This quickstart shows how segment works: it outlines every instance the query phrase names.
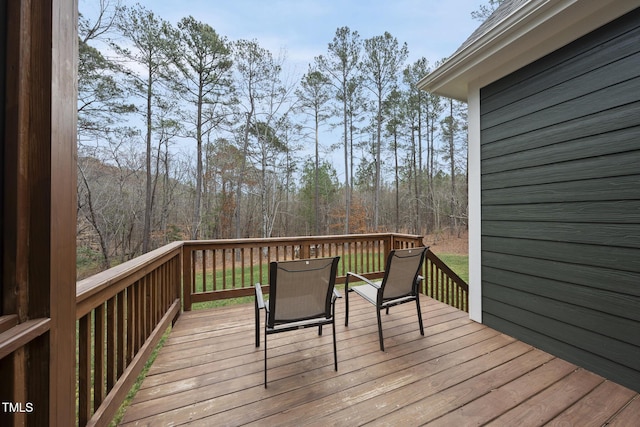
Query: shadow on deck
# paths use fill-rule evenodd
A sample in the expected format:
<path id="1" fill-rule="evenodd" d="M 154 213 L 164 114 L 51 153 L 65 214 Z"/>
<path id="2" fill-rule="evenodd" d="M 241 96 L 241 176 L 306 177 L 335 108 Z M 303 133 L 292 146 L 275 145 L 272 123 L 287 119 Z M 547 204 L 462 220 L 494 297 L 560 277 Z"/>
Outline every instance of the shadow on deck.
<path id="1" fill-rule="evenodd" d="M 420 337 L 414 306 L 410 304 L 395 307 L 388 316 L 383 316 L 386 352 L 379 352 L 375 309 L 354 295 L 349 327 L 344 327 L 344 299 L 337 304 L 338 372 L 334 371 L 330 332 L 319 337 L 314 328 L 269 336 L 269 389 L 263 387 L 263 348 L 255 348 L 253 304 L 182 313 L 120 425 L 293 425 L 441 425 L 445 426 L 490 425 L 598 425 L 633 426 L 640 417 L 640 399 L 638 393 L 468 319 L 468 314 L 426 297 L 421 300 L 425 322 L 425 337 Z"/>

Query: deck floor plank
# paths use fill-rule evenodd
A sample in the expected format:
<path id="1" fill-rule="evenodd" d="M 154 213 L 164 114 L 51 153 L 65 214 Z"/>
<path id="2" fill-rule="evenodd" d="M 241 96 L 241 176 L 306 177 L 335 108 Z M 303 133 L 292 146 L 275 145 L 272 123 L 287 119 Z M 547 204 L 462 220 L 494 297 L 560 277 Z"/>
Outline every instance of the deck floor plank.
<path id="1" fill-rule="evenodd" d="M 620 390 L 619 385 L 609 381 L 604 381 L 589 393 L 561 414 L 549 422 L 549 426 L 555 426 L 578 425 L 587 427 L 590 426 L 603 426 L 612 416 L 629 403 L 636 393 L 628 389 Z"/>
<path id="2" fill-rule="evenodd" d="M 506 412 L 520 404 L 535 394 L 551 385 L 559 378 L 572 372 L 575 368 L 569 363 L 559 359 L 553 359 L 503 385 L 491 390 L 480 397 L 435 420 L 433 426 L 458 426 L 478 424 L 484 424 L 492 420 L 496 413 Z"/>
<path id="3" fill-rule="evenodd" d="M 590 372 L 576 368 L 572 373 L 565 377 L 557 379 L 555 383 L 524 402 L 501 415 L 486 425 L 494 427 L 510 425 L 525 426 L 536 426 L 545 424 L 560 414 L 604 381 L 604 379 Z"/>
<path id="4" fill-rule="evenodd" d="M 632 401 L 621 410 L 609 424 L 610 427 L 619 427 L 632 426 L 635 424 L 637 424 L 640 419 L 640 396 L 636 396 Z"/>
<path id="5" fill-rule="evenodd" d="M 541 425 L 547 422 L 585 421 L 625 426 L 625 420 L 635 420 L 640 412 L 638 394 L 469 319 L 467 313 L 425 297 L 420 300 L 426 329 L 424 338 L 419 334 L 414 304 L 394 307 L 389 315 L 382 315 L 386 352 L 379 351 L 375 309 L 356 296 L 350 299 L 349 327 L 344 327 L 344 300 L 337 305 L 338 371 L 334 371 L 331 328 L 326 326 L 321 337 L 314 328 L 268 336 L 268 388 L 264 389 L 264 335 L 259 349 L 254 346 L 254 306 L 250 304 L 186 312 L 179 318 L 120 424 L 124 426 L 199 425 L 407 425 Z"/>

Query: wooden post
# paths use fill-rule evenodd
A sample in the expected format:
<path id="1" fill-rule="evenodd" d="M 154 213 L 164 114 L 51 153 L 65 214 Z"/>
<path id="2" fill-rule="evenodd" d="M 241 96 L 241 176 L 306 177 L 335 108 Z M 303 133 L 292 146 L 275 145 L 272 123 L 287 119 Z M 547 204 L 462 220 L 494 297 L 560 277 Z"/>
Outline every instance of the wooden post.
<path id="1" fill-rule="evenodd" d="M 44 327 L 36 329 L 25 345 L 12 353 L 13 379 L 11 400 L 28 410 L 15 412 L 9 422 L 16 425 L 75 425 L 75 364 L 75 288 L 76 168 L 77 0 L 17 0 L 0 2 L 6 50 L 2 65 L 5 91 L 2 113 L 3 118 L 2 243 L 3 247 L 2 280 L 2 314 L 16 315 L 19 325 L 42 318 Z"/>
<path id="2" fill-rule="evenodd" d="M 182 248 L 182 287 L 183 309 L 185 311 L 191 311 L 191 293 L 193 284 L 192 281 L 192 252 L 190 249 L 189 245 L 185 244 Z"/>
<path id="3" fill-rule="evenodd" d="M 75 376 L 75 367 L 76 237 L 77 188 L 76 183 L 77 87 L 78 0 L 52 0 L 51 11 L 51 101 L 50 105 L 51 127 L 51 174 L 49 183 L 51 191 L 51 243 L 50 254 L 51 320 L 50 399 L 50 425 L 73 425 L 75 421 L 75 383 L 69 379 Z M 47 1 L 42 1 L 42 7 L 47 7 Z"/>

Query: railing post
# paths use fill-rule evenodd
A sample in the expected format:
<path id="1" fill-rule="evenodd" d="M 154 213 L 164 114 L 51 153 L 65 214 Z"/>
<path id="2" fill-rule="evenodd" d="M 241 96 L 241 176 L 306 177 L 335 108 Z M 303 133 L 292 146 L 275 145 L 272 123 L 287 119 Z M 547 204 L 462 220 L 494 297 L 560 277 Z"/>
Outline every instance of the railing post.
<path id="1" fill-rule="evenodd" d="M 394 249 L 394 246 L 395 242 L 393 234 L 388 234 L 383 241 L 384 242 L 383 255 L 383 266 L 386 266 L 387 261 L 390 251 Z"/>
<path id="2" fill-rule="evenodd" d="M 182 251 L 182 285 L 183 307 L 183 311 L 191 311 L 191 292 L 193 287 L 192 280 L 192 260 L 191 251 L 188 245 L 184 243 Z"/>
<path id="3" fill-rule="evenodd" d="M 183 278 L 181 273 L 185 270 L 184 267 L 184 244 L 183 249 L 177 257 L 176 260 L 176 264 L 174 267 L 174 280 L 173 295 L 169 298 L 168 305 L 172 304 L 172 300 L 179 299 L 184 303 L 183 284 Z M 174 324 L 177 317 L 173 322 Z"/>

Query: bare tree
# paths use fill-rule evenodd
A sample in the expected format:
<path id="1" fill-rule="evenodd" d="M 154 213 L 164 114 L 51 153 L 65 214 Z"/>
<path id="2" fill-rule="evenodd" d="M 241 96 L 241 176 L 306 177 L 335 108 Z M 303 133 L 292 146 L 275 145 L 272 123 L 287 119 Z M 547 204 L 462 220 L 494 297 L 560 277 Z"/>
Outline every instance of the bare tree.
<path id="1" fill-rule="evenodd" d="M 407 114 L 406 118 L 410 131 L 411 172 L 413 189 L 412 204 L 414 210 L 413 227 L 413 233 L 420 233 L 423 226 L 423 219 L 422 212 L 424 208 L 423 196 L 425 176 L 423 155 L 424 151 L 423 142 L 425 135 L 427 131 L 426 127 L 428 122 L 425 117 L 425 111 L 429 109 L 428 102 L 428 94 L 418 88 L 417 85 L 421 78 L 428 74 L 430 70 L 427 59 L 423 57 L 412 64 L 408 65 L 403 71 L 403 81 L 407 87 L 408 96 L 407 101 Z"/>
<path id="2" fill-rule="evenodd" d="M 483 22 L 497 9 L 504 0 L 489 0 L 489 3 L 486 5 L 480 5 L 478 10 L 471 12 L 471 17 L 476 20 Z"/>
<path id="3" fill-rule="evenodd" d="M 119 63 L 105 56 L 95 45 L 108 42 L 106 37 L 114 30 L 114 23 L 118 16 L 117 3 L 101 0 L 97 17 L 92 21 L 80 14 L 78 24 L 79 29 L 78 74 L 78 140 L 80 145 L 89 140 L 101 139 L 123 120 L 123 116 L 134 111 L 135 107 L 128 101 L 122 79 L 124 75 L 124 69 Z"/>
<path id="4" fill-rule="evenodd" d="M 458 203 L 456 199 L 457 194 L 456 177 L 459 173 L 458 162 L 460 150 L 466 152 L 467 142 L 467 122 L 466 105 L 449 98 L 448 103 L 449 114 L 442 121 L 442 137 L 444 144 L 442 152 L 443 159 L 448 162 L 450 179 L 449 215 L 451 230 L 457 229 L 457 222 L 459 218 L 459 213 L 455 210 Z M 466 172 L 466 162 L 462 170 Z"/>
<path id="5" fill-rule="evenodd" d="M 240 143 L 243 156 L 242 165 L 236 188 L 236 206 L 235 215 L 237 236 L 239 237 L 242 229 L 241 202 L 243 186 L 249 160 L 255 160 L 253 167 L 261 173 L 260 187 L 261 212 L 262 222 L 261 232 L 265 238 L 270 234 L 273 210 L 267 207 L 267 190 L 272 187 L 266 181 L 267 176 L 272 177 L 268 169 L 273 170 L 277 153 L 282 153 L 288 149 L 279 136 L 285 122 L 285 118 L 294 106 L 295 83 L 283 79 L 283 57 L 276 58 L 267 50 L 260 47 L 256 41 L 241 41 L 236 43 L 235 63 L 238 74 L 238 94 L 241 113 L 244 117 L 243 124 L 239 129 Z"/>
<path id="6" fill-rule="evenodd" d="M 133 80 L 134 93 L 144 99 L 145 103 L 143 110 L 146 128 L 145 134 L 146 150 L 145 168 L 146 176 L 145 206 L 142 251 L 144 253 L 150 251 L 150 242 L 155 193 L 153 186 L 152 158 L 153 154 L 152 145 L 154 130 L 154 109 L 156 101 L 162 98 L 160 94 L 161 85 L 171 72 L 170 68 L 177 51 L 177 33 L 168 22 L 155 16 L 154 13 L 137 4 L 133 8 L 121 7 L 121 17 L 117 25 L 127 42 L 131 43 L 131 49 L 112 43 L 113 49 L 121 56 L 138 65 L 142 71 L 138 74 L 132 70 L 129 74 Z"/>
<path id="7" fill-rule="evenodd" d="M 139 167 L 141 156 L 133 149 L 133 145 L 123 142 L 132 140 L 132 134 L 119 131 L 108 135 L 107 139 L 100 140 L 100 144 L 92 147 L 86 144 L 79 147 L 78 166 L 78 217 L 81 224 L 89 224 L 91 231 L 79 228 L 79 237 L 90 249 L 96 239 L 100 250 L 102 268 L 109 268 L 115 258 L 126 259 L 134 252 L 139 240 L 135 238 L 137 218 L 144 210 L 140 202 L 143 191 L 138 179 L 141 171 Z"/>
<path id="8" fill-rule="evenodd" d="M 120 201 L 111 187 L 112 181 L 109 166 L 105 165 L 112 159 L 102 154 L 109 151 L 105 149 L 114 139 L 131 131 L 121 124 L 135 108 L 127 99 L 127 95 L 123 83 L 124 70 L 121 65 L 105 56 L 96 46 L 105 45 L 108 37 L 113 31 L 115 22 L 118 16 L 118 2 L 100 0 L 97 14 L 92 21 L 80 14 L 78 22 L 79 32 L 78 69 L 78 180 L 78 236 L 94 235 L 97 239 L 100 250 L 100 265 L 104 268 L 111 267 L 115 239 L 117 235 L 120 222 L 112 213 L 112 207 Z M 92 231 L 87 230 L 83 225 L 88 225 Z"/>
<path id="9" fill-rule="evenodd" d="M 104 37 L 113 30 L 120 10 L 121 0 L 98 0 L 98 11 L 94 19 L 91 21 L 85 17 L 82 13 L 79 14 L 78 21 L 78 33 L 80 42 L 86 44 L 93 40 L 100 39 Z"/>

